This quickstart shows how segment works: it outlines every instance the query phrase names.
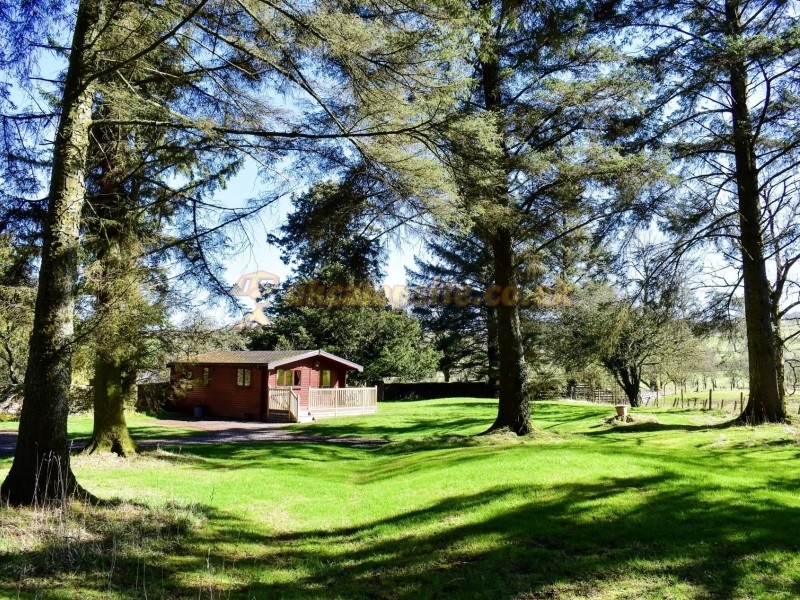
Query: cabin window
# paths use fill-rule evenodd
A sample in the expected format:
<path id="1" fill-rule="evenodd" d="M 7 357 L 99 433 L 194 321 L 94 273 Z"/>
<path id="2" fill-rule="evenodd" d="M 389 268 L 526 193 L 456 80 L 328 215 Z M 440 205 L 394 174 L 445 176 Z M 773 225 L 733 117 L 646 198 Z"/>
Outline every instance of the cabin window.
<path id="1" fill-rule="evenodd" d="M 293 387 L 299 387 L 301 384 L 301 370 L 288 370 L 278 369 L 276 372 L 276 386 Z"/>
<path id="2" fill-rule="evenodd" d="M 251 369 L 247 368 L 241 368 L 237 370 L 237 387 L 251 387 Z"/>
<path id="3" fill-rule="evenodd" d="M 326 388 L 331 388 L 331 372 L 328 368 L 321 371 L 321 387 Z"/>
<path id="4" fill-rule="evenodd" d="M 281 386 L 291 386 L 292 380 L 292 370 L 277 369 L 277 374 L 276 385 Z"/>
<path id="5" fill-rule="evenodd" d="M 210 368 L 208 367 L 204 367 L 203 370 L 202 378 L 203 386 L 208 386 L 210 382 Z"/>

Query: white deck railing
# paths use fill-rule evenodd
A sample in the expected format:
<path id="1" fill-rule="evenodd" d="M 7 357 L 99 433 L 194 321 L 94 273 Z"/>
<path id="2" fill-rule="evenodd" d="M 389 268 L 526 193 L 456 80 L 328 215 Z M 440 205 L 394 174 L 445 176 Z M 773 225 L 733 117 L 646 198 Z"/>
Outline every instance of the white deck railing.
<path id="1" fill-rule="evenodd" d="M 290 420 L 294 422 L 299 422 L 299 398 L 297 394 L 290 390 L 291 395 L 290 399 L 289 410 L 290 416 Z"/>
<path id="2" fill-rule="evenodd" d="M 269 410 L 287 411 L 287 413 L 290 409 L 293 392 L 290 388 L 270 388 L 268 391 L 268 400 Z"/>
<path id="3" fill-rule="evenodd" d="M 314 416 L 332 416 L 354 414 L 365 414 L 377 412 L 377 387 L 345 387 L 343 388 L 309 388 L 309 412 Z"/>

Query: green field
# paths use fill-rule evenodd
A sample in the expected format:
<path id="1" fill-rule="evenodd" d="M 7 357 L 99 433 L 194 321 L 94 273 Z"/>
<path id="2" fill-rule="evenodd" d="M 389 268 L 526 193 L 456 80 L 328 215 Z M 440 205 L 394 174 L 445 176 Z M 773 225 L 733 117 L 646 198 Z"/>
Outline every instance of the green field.
<path id="1" fill-rule="evenodd" d="M 795 598 L 800 596 L 800 435 L 792 426 L 730 427 L 721 411 L 647 409 L 634 412 L 634 424 L 609 423 L 610 407 L 568 402 L 536 403 L 533 415 L 539 430 L 526 440 L 504 435 L 474 437 L 492 421 L 496 405 L 490 400 L 450 399 L 380 404 L 380 415 L 292 426 L 298 430 L 332 436 L 382 438 L 389 443 L 371 448 L 304 442 L 183 447 L 149 452 L 128 460 L 111 457 L 75 457 L 74 468 L 81 482 L 97 496 L 120 499 L 118 504 L 101 508 L 72 505 L 61 511 L 0 509 L 0 596 L 15 598 L 474 598 Z M 138 434 L 158 425 L 158 420 L 141 419 Z M 0 460 L 0 476 L 5 474 L 11 459 Z"/>

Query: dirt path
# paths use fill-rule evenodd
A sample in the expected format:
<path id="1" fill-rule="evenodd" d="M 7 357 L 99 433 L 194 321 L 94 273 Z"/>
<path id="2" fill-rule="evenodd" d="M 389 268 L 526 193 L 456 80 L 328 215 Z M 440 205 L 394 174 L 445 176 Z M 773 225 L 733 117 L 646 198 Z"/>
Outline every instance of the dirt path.
<path id="1" fill-rule="evenodd" d="M 164 427 L 174 427 L 184 429 L 196 429 L 198 433 L 190 436 L 162 437 L 136 441 L 141 448 L 152 448 L 162 446 L 188 446 L 202 444 L 229 443 L 292 443 L 320 443 L 359 448 L 374 448 L 385 444 L 386 440 L 378 438 L 338 437 L 295 432 L 287 430 L 285 423 L 268 423 L 220 421 L 158 420 L 157 425 Z M 0 457 L 12 457 L 16 446 L 17 435 L 16 431 L 0 431 Z M 73 452 L 81 451 L 88 440 L 73 440 L 72 445 Z"/>

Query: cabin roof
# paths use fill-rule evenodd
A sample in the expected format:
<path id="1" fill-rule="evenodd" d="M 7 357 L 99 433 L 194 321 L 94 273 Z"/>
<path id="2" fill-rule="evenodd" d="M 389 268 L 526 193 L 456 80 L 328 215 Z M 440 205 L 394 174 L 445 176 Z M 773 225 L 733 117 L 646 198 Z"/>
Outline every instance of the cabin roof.
<path id="1" fill-rule="evenodd" d="M 279 350 L 277 351 L 215 351 L 201 354 L 179 361 L 173 361 L 170 365 L 180 363 L 227 365 L 265 365 L 268 369 L 272 369 L 316 356 L 320 356 L 359 372 L 363 371 L 363 366 L 322 350 Z"/>

